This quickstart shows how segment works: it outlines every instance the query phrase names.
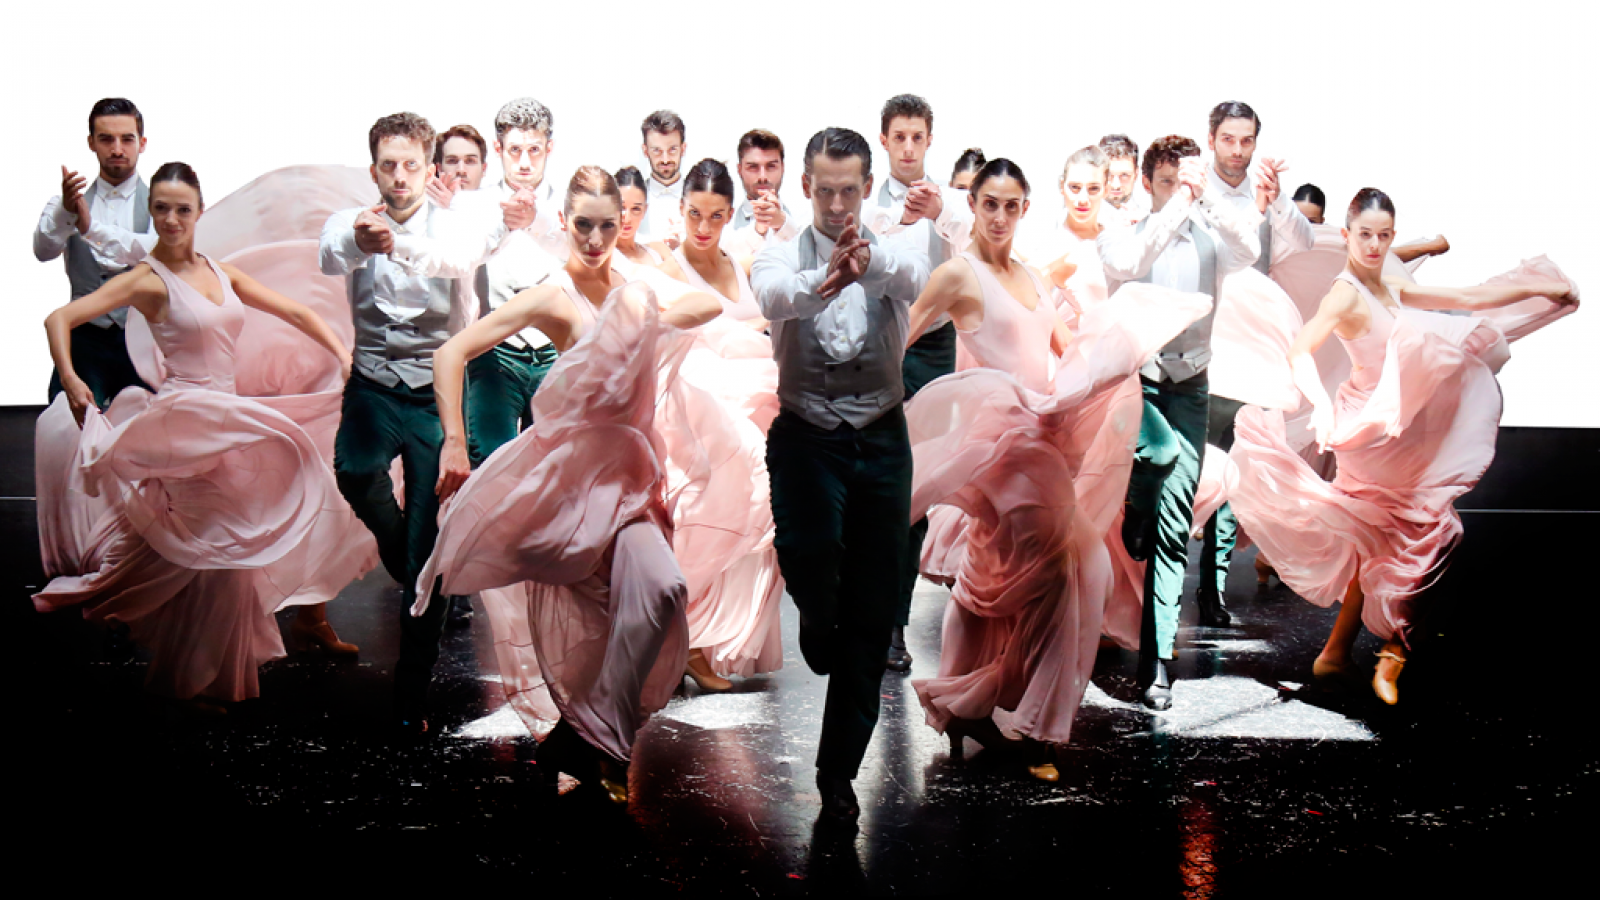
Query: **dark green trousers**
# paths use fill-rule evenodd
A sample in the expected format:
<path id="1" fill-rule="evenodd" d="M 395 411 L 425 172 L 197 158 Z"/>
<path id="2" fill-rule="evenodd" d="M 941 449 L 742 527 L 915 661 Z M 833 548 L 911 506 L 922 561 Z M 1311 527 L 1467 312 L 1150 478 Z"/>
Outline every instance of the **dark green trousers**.
<path id="1" fill-rule="evenodd" d="M 1143 426 L 1130 482 L 1129 504 L 1142 508 L 1153 508 L 1155 537 L 1146 573 L 1141 640 L 1141 659 L 1173 659 L 1189 536 L 1192 526 L 1193 504 L 1206 437 L 1208 420 L 1209 382 L 1204 372 L 1182 382 L 1141 380 L 1147 413 L 1153 413 L 1148 437 Z M 1176 450 L 1175 459 L 1167 466 L 1154 465 L 1172 449 Z"/>
<path id="2" fill-rule="evenodd" d="M 907 349 L 903 363 L 903 383 L 907 402 L 932 380 L 955 371 L 957 333 L 952 321 L 925 334 Z M 913 595 L 920 567 L 921 550 L 928 530 L 928 520 L 924 517 L 911 525 L 905 571 L 905 579 L 900 591 L 895 624 L 902 627 L 908 624 Z"/>
<path id="3" fill-rule="evenodd" d="M 442 431 L 431 385 L 413 390 L 403 383 L 388 388 L 355 371 L 344 387 L 341 422 L 336 436 L 334 467 L 339 490 L 375 538 L 383 564 L 402 589 L 400 657 L 396 667 L 396 691 L 404 718 L 419 712 L 436 662 L 449 602 L 436 595 L 423 617 L 411 616 L 416 580 L 432 552 L 437 535 L 439 503 L 435 491 L 438 478 Z M 403 509 L 396 501 L 389 468 L 396 455 L 402 460 L 405 496 Z"/>
<path id="4" fill-rule="evenodd" d="M 531 424 L 530 402 L 558 355 L 553 345 L 548 344 L 540 348 L 519 348 L 503 343 L 468 363 L 465 393 L 465 415 L 470 459 L 474 469 L 497 449 L 514 438 Z"/>
<path id="5" fill-rule="evenodd" d="M 1204 562 L 1198 587 L 1199 596 L 1219 599 L 1225 596 L 1227 576 L 1238 536 L 1238 522 L 1231 509 L 1231 505 L 1224 503 L 1208 520 L 1204 528 L 1202 558 Z M 1208 415 L 1207 444 L 1224 452 L 1231 451 L 1234 439 L 1234 419 L 1244 404 L 1228 398 L 1212 395 L 1209 400 Z"/>
<path id="6" fill-rule="evenodd" d="M 855 777 L 878 719 L 881 683 L 906 552 L 913 463 L 902 408 L 897 406 L 861 430 L 846 424 L 827 431 L 784 409 L 769 429 L 767 453 L 778 562 L 805 629 L 825 636 L 830 670 L 817 763 L 826 773 Z"/>
<path id="7" fill-rule="evenodd" d="M 127 349 L 124 329 L 120 326 L 102 328 L 92 323 L 86 323 L 71 330 L 71 355 L 73 368 L 93 393 L 97 405 L 103 412 L 120 391 L 129 386 L 136 386 L 151 390 L 140 378 L 131 361 Z M 47 402 L 51 402 L 63 389 L 58 372 L 52 371 L 48 389 Z"/>

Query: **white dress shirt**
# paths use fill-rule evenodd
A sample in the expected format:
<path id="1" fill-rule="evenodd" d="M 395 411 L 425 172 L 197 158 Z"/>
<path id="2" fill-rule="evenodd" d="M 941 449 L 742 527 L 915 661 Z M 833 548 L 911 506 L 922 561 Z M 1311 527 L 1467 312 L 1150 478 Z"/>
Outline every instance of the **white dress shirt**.
<path id="1" fill-rule="evenodd" d="M 681 241 L 684 231 L 681 206 L 684 178 L 682 174 L 672 185 L 663 185 L 652 176 L 646 177 L 647 208 L 645 217 L 639 228 L 637 240 L 644 243 L 663 241 L 672 238 Z"/>
<path id="2" fill-rule="evenodd" d="M 1103 203 L 1099 216 L 1100 223 L 1109 228 L 1135 225 L 1150 214 L 1150 195 L 1141 188 L 1136 187 L 1133 194 L 1121 207 L 1117 207 L 1108 202 Z"/>
<path id="3" fill-rule="evenodd" d="M 1268 209 L 1272 235 L 1270 264 L 1276 264 L 1289 255 L 1310 250 L 1315 243 L 1315 234 L 1311 223 L 1291 200 L 1291 192 L 1281 190 Z M 1249 173 L 1237 187 L 1229 185 L 1218 175 L 1214 160 L 1207 165 L 1207 196 L 1215 195 L 1219 202 L 1225 202 L 1239 211 L 1240 216 L 1259 225 L 1262 215 L 1257 208 L 1253 173 Z"/>
<path id="4" fill-rule="evenodd" d="M 861 218 L 864 227 L 891 240 L 902 242 L 926 256 L 929 273 L 944 262 L 966 250 L 970 244 L 974 217 L 968 201 L 968 192 L 935 183 L 940 188 L 942 208 L 937 219 L 920 218 L 909 225 L 903 224 L 906 197 L 910 186 L 890 175 L 884 185 L 874 192 L 863 204 Z M 925 334 L 941 328 L 951 320 L 947 314 L 942 314 L 928 324 Z"/>
<path id="5" fill-rule="evenodd" d="M 95 260 L 105 269 L 127 268 L 142 260 L 157 240 L 153 221 L 144 233 L 134 233 L 134 198 L 139 178 L 132 174 L 119 185 L 113 185 L 98 176 L 88 190 L 91 226 L 83 238 L 89 243 Z M 77 232 L 77 213 L 64 208 L 59 194 L 46 203 L 33 238 L 33 250 L 39 262 L 59 258 L 71 236 Z"/>
<path id="6" fill-rule="evenodd" d="M 1228 274 L 1251 266 L 1260 252 L 1258 224 L 1245 218 L 1229 203 L 1218 202 L 1208 191 L 1197 201 L 1190 201 L 1181 193 L 1171 198 L 1163 209 L 1150 215 L 1143 230 L 1128 226 L 1104 229 L 1097 241 L 1097 248 L 1106 276 L 1108 292 L 1113 293 L 1122 284 L 1150 274 L 1152 283 L 1178 290 L 1198 291 L 1217 297 L 1217 285 L 1198 285 L 1198 258 L 1188 231 L 1193 227 L 1205 227 L 1216 233 L 1217 275 L 1219 281 Z M 1172 259 L 1162 262 L 1170 247 Z M 1192 270 L 1186 260 L 1194 261 Z"/>
<path id="7" fill-rule="evenodd" d="M 559 220 L 560 205 L 551 181 L 548 177 L 536 189 L 536 218 L 527 228 L 506 233 L 489 259 L 474 276 L 474 288 L 478 297 L 480 314 L 497 309 L 519 292 L 538 284 L 563 265 L 568 253 L 568 242 Z M 478 229 L 478 238 L 468 231 L 462 235 L 465 240 L 487 241 L 497 227 L 504 231 L 502 203 L 511 199 L 517 191 L 502 181 L 474 193 L 465 203 L 455 205 L 464 215 L 458 225 L 464 229 Z M 552 343 L 550 338 L 536 328 L 528 327 L 504 342 L 516 348 L 538 348 Z"/>
<path id="8" fill-rule="evenodd" d="M 810 224 L 797 218 L 786 204 L 779 203 L 786 221 L 779 229 L 769 229 L 765 235 L 759 234 L 755 228 L 752 201 L 747 197 L 736 210 L 731 222 L 724 229 L 720 242 L 721 249 L 733 256 L 753 256 L 769 243 L 780 243 L 790 241 L 799 235 Z"/>
<path id="9" fill-rule="evenodd" d="M 363 208 L 344 210 L 331 215 L 323 229 L 320 245 L 320 270 L 328 276 L 345 276 L 366 263 L 370 256 L 374 261 L 373 293 L 375 306 L 396 322 L 408 322 L 426 311 L 430 297 L 430 278 L 454 279 L 454 302 L 462 325 L 472 320 L 476 306 L 472 275 L 505 236 L 503 224 L 497 232 L 470 237 L 447 225 L 430 200 L 424 199 L 422 207 L 403 223 L 396 222 L 385 210 L 382 217 L 394 233 L 394 251 L 390 254 L 367 254 L 357 246 L 354 225 Z"/>

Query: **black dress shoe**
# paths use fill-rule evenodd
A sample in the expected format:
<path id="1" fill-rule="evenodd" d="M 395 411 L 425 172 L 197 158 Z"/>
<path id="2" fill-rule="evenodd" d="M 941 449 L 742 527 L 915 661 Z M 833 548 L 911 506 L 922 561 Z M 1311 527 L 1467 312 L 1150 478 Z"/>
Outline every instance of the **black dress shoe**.
<path id="1" fill-rule="evenodd" d="M 886 669 L 905 674 L 911 670 L 913 660 L 905 643 L 903 626 L 895 626 L 892 632 L 886 660 Z"/>
<path id="2" fill-rule="evenodd" d="M 831 628 L 822 628 L 809 624 L 802 618 L 799 627 L 798 641 L 802 656 L 808 666 L 815 674 L 826 676 L 831 670 L 835 641 L 835 630 Z"/>
<path id="3" fill-rule="evenodd" d="M 1149 518 L 1136 510 L 1133 506 L 1125 504 L 1121 535 L 1125 548 L 1132 559 L 1140 562 L 1147 561 L 1150 557 L 1154 541 L 1154 531 Z"/>
<path id="4" fill-rule="evenodd" d="M 1141 678 L 1140 682 L 1143 687 L 1141 701 L 1147 708 L 1159 711 L 1169 709 L 1172 704 L 1172 696 L 1170 686 L 1170 678 L 1163 660 L 1156 658 L 1152 665 L 1148 665 L 1146 676 Z"/>
<path id="5" fill-rule="evenodd" d="M 1206 592 L 1200 592 L 1196 597 L 1199 614 L 1198 619 L 1200 626 L 1214 628 L 1224 628 L 1230 626 L 1232 621 L 1230 613 L 1226 609 L 1221 598 Z"/>
<path id="6" fill-rule="evenodd" d="M 448 625 L 452 628 L 459 628 L 470 627 L 474 613 L 471 605 L 470 596 L 464 595 L 457 595 L 450 598 L 451 606 L 448 615 Z"/>
<path id="7" fill-rule="evenodd" d="M 817 776 L 817 783 L 821 797 L 822 819 L 840 823 L 853 823 L 859 815 L 859 808 L 850 778 L 838 775 L 829 774 L 819 769 Z"/>

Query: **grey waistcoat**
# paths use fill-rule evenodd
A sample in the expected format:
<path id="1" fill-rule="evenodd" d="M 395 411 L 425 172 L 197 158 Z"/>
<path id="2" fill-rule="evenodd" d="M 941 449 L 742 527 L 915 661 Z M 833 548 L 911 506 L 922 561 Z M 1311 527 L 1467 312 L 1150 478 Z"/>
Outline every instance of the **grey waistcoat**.
<path id="1" fill-rule="evenodd" d="M 1271 220 L 1272 212 L 1269 207 L 1259 228 L 1259 236 L 1261 251 L 1256 260 L 1254 267 L 1264 275 L 1269 274 L 1272 256 L 1272 236 Z"/>
<path id="2" fill-rule="evenodd" d="M 354 367 L 366 377 L 385 386 L 394 387 L 403 382 L 412 389 L 425 388 L 433 383 L 433 354 L 451 335 L 454 279 L 429 278 L 429 306 L 420 315 L 404 323 L 393 320 L 377 306 L 373 291 L 374 263 L 381 257 L 373 256 L 350 274 L 348 284 L 355 330 Z"/>
<path id="3" fill-rule="evenodd" d="M 1204 227 L 1190 221 L 1190 236 L 1195 244 L 1199 262 L 1199 284 L 1201 292 L 1210 294 L 1213 299 L 1212 308 L 1205 317 L 1193 323 L 1160 350 L 1151 361 L 1141 368 L 1141 374 L 1153 380 L 1167 379 L 1176 382 L 1184 381 L 1205 370 L 1212 355 L 1210 341 L 1216 310 L 1216 301 L 1220 294 L 1220 282 L 1215 243 Z M 1150 220 L 1146 218 L 1138 223 L 1136 230 L 1142 232 Z M 1151 282 L 1151 273 L 1147 272 L 1136 281 Z"/>
<path id="4" fill-rule="evenodd" d="M 75 300 L 98 289 L 109 280 L 127 271 L 132 267 L 115 267 L 103 268 L 95 256 L 91 245 L 80 235 L 75 232 L 67 240 L 64 257 L 71 293 L 71 299 Z M 148 208 L 148 188 L 141 176 L 134 176 L 138 179 L 132 201 L 134 205 L 133 218 L 133 231 L 142 234 L 148 230 L 150 223 Z M 122 327 L 126 321 L 127 307 L 122 307 L 92 320 L 92 324 L 103 328 Z"/>
<path id="5" fill-rule="evenodd" d="M 896 303 L 908 306 L 910 298 L 897 301 L 886 297 L 867 303 L 868 327 L 864 347 L 854 359 L 838 363 L 825 351 L 815 332 L 815 317 L 803 317 L 784 322 L 781 331 L 774 335 L 774 356 L 779 369 L 778 395 L 783 406 L 820 428 L 831 430 L 846 422 L 857 428 L 864 428 L 903 400 L 902 364 L 908 321 L 906 315 L 897 312 Z M 817 250 L 814 228 L 808 228 L 797 238 L 800 270 L 809 271 L 822 265 Z M 877 237 L 864 230 L 868 240 L 877 243 Z"/>

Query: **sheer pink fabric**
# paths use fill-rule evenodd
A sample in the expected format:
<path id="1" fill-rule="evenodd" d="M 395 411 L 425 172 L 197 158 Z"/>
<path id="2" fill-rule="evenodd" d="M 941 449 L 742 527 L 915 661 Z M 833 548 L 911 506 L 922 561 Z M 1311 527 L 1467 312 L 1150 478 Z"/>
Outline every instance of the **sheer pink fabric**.
<path id="1" fill-rule="evenodd" d="M 1008 347 L 1001 341 L 973 343 L 971 332 L 959 337 L 982 367 L 935 380 L 906 408 L 914 455 L 913 520 L 939 503 L 960 513 L 930 515 L 930 540 L 923 567 L 953 582 L 952 603 L 947 605 L 939 676 L 913 682 L 932 726 L 942 730 L 952 717 L 981 718 L 1008 709 L 1014 729 L 1043 741 L 1065 742 L 1090 674 L 1115 571 L 1105 543 L 1125 494 L 1142 405 L 1135 373 L 1148 356 L 1208 310 L 1210 299 L 1135 283 L 1082 316 L 1077 335 L 1041 392 L 1028 389 L 1010 369 L 1030 370 L 1038 347 Z M 1010 321 L 1019 326 L 1005 331 L 1047 348 L 1050 331 L 1019 327 L 1036 318 L 990 277 L 984 291 L 985 329 Z M 1043 307 L 1050 295 L 1039 287 Z"/>
<path id="2" fill-rule="evenodd" d="M 1507 357 L 1502 321 L 1520 336 L 1571 311 L 1539 297 L 1491 315 L 1451 316 L 1406 309 L 1393 313 L 1347 275 L 1372 310 L 1373 329 L 1356 341 L 1341 342 L 1356 367 L 1336 395 L 1336 426 L 1329 443 L 1339 462 L 1333 482 L 1324 482 L 1289 445 L 1281 412 L 1247 409 L 1238 415 L 1232 460 L 1238 473 L 1229 490 L 1235 512 L 1290 587 L 1312 602 L 1325 607 L 1340 599 L 1353 578 L 1364 591 L 1363 624 L 1378 637 L 1404 639 L 1417 614 L 1416 600 L 1462 531 L 1453 501 L 1474 486 L 1493 458 L 1501 400 L 1494 373 Z M 1524 283 L 1566 278 L 1543 256 L 1494 281 Z"/>

